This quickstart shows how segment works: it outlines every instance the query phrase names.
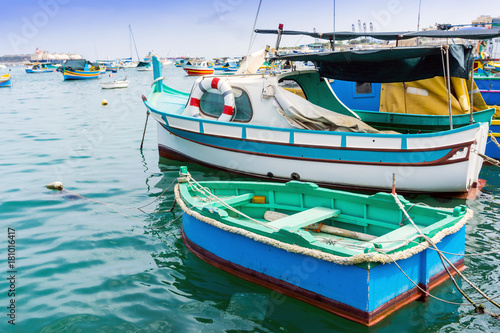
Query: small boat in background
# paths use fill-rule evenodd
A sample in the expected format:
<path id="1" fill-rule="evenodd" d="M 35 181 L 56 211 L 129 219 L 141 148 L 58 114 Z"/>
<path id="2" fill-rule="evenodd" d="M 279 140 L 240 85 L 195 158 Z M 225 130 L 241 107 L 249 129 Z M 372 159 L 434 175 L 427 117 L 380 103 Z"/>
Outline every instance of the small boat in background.
<path id="1" fill-rule="evenodd" d="M 161 59 L 162 66 L 169 66 L 173 64 L 173 61 L 168 59 L 163 59 L 162 61 Z"/>
<path id="2" fill-rule="evenodd" d="M 101 82 L 100 85 L 102 89 L 110 89 L 123 88 L 127 88 L 129 84 L 129 82 L 127 79 L 127 77 L 126 77 L 122 80 L 117 80 L 105 82 Z"/>
<path id="3" fill-rule="evenodd" d="M 66 60 L 63 64 L 58 70 L 63 74 L 64 80 L 70 80 L 93 79 L 98 78 L 101 70 L 100 66 L 96 63 L 92 63 L 84 59 L 80 59 L 76 60 Z"/>
<path id="4" fill-rule="evenodd" d="M 137 71 L 151 71 L 153 70 L 152 66 L 150 62 L 146 62 L 142 61 L 138 63 L 136 67 L 137 69 Z"/>
<path id="5" fill-rule="evenodd" d="M 9 74 L 3 74 L 5 75 L 0 75 L 0 87 L 10 87 L 12 85 L 11 82 L 11 75 Z"/>
<path id="6" fill-rule="evenodd" d="M 96 63 L 100 65 L 102 70 L 103 67 L 105 70 L 106 71 L 115 73 L 117 72 L 119 68 L 119 64 L 117 60 L 112 60 L 106 59 L 108 60 L 97 60 Z"/>
<path id="7" fill-rule="evenodd" d="M 200 75 L 198 76 L 206 75 L 210 75 L 214 73 L 214 67 L 210 63 L 206 61 L 201 61 L 203 62 L 199 62 L 192 64 L 190 63 L 185 65 L 183 68 L 189 76 L 190 75 Z"/>
<path id="8" fill-rule="evenodd" d="M 35 73 L 47 73 L 54 72 L 56 71 L 58 67 L 54 65 L 52 65 L 45 63 L 34 63 L 29 65 L 31 66 L 28 68 L 26 68 L 26 73 L 32 74 Z"/>
<path id="9" fill-rule="evenodd" d="M 207 181 L 198 182 L 192 178 L 185 167 L 181 167 L 179 182 L 175 188 L 175 199 L 183 211 L 181 233 L 185 246 L 201 259 L 214 266 L 236 276 L 306 302 L 329 312 L 367 326 L 372 326 L 412 301 L 427 297 L 427 292 L 449 279 L 446 269 L 452 265 L 458 270 L 464 270 L 465 224 L 472 215 L 464 204 L 451 209 L 435 208 L 422 204 L 414 204 L 395 194 L 381 193 L 366 195 L 322 188 L 315 184 L 293 181 L 283 184 L 264 182 Z M 439 242 L 439 251 L 446 251 L 449 262 L 445 268 L 434 248 L 430 247 L 424 236 L 434 243 Z M 411 209 L 411 217 L 405 214 Z"/>

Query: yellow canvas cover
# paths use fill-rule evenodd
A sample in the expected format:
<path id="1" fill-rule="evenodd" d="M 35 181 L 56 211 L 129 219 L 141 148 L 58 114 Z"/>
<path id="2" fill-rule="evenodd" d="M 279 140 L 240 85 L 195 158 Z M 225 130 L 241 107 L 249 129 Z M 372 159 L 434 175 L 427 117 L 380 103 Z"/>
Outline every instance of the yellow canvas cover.
<path id="1" fill-rule="evenodd" d="M 381 86 L 380 111 L 385 112 L 405 113 L 412 114 L 443 115 L 448 115 L 448 98 L 447 85 L 444 77 L 440 76 L 432 78 L 410 82 L 394 83 L 383 83 Z M 452 111 L 453 115 L 470 113 L 470 92 L 471 84 L 470 80 L 452 77 L 451 80 L 451 101 Z M 473 111 L 484 110 L 488 108 L 474 81 L 473 84 Z"/>

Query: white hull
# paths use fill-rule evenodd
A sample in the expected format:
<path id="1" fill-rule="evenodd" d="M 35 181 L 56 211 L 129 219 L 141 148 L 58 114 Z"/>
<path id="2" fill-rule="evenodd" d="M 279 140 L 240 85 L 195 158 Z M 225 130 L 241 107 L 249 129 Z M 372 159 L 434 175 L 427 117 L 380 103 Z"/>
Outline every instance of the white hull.
<path id="1" fill-rule="evenodd" d="M 393 173 L 396 173 L 396 185 L 398 190 L 413 192 L 466 192 L 477 180 L 482 163 L 482 159 L 475 154 L 471 154 L 471 158 L 459 163 L 431 166 L 384 166 L 343 163 L 321 162 L 288 158 L 279 158 L 256 155 L 231 151 L 197 143 L 172 134 L 158 123 L 158 139 L 160 154 L 168 150 L 168 157 L 176 158 L 172 155 L 178 155 L 178 159 L 189 159 L 201 164 L 237 173 L 271 179 L 291 180 L 293 172 L 300 176 L 300 180 L 352 188 L 378 189 L 388 190 L 392 189 Z M 488 125 L 483 125 L 477 133 L 478 136 L 485 136 L 480 142 L 485 142 Z M 267 175 L 272 172 L 272 178 Z"/>
<path id="2" fill-rule="evenodd" d="M 105 82 L 101 83 L 101 88 L 104 89 L 110 89 L 123 88 L 127 88 L 129 84 L 129 81 L 127 80 L 123 81 L 121 81 Z"/>

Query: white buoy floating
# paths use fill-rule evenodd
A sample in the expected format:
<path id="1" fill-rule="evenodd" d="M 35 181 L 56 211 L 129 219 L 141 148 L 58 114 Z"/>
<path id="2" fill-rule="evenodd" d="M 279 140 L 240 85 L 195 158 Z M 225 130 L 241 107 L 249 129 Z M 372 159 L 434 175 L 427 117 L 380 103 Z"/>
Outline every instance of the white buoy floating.
<path id="1" fill-rule="evenodd" d="M 59 191 L 63 190 L 63 186 L 62 182 L 56 181 L 57 182 L 53 182 L 46 185 L 46 188 L 54 190 L 59 190 Z"/>
<path id="2" fill-rule="evenodd" d="M 108 105 L 108 103 L 106 99 L 104 99 L 103 98 L 102 103 L 103 106 Z"/>

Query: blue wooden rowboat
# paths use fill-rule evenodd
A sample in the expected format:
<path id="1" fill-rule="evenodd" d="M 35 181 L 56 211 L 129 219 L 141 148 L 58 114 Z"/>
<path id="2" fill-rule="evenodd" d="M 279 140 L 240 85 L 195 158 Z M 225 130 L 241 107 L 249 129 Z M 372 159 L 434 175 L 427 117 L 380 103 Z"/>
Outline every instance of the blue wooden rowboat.
<path id="1" fill-rule="evenodd" d="M 330 312 L 368 326 L 374 325 L 405 305 L 424 296 L 429 291 L 448 279 L 438 253 L 425 243 L 414 225 L 408 221 L 396 202 L 396 196 L 406 211 L 411 210 L 411 219 L 420 230 L 435 243 L 439 241 L 439 250 L 455 254 L 446 256 L 458 270 L 464 269 L 465 224 L 471 213 L 462 205 L 449 210 L 410 203 L 402 197 L 381 192 L 370 196 L 320 188 L 316 184 L 293 181 L 285 184 L 261 182 L 228 182 L 218 181 L 196 182 L 182 166 L 181 177 L 175 189 L 175 199 L 184 211 L 181 233 L 186 246 L 201 259 L 229 273 L 309 303 Z"/>

